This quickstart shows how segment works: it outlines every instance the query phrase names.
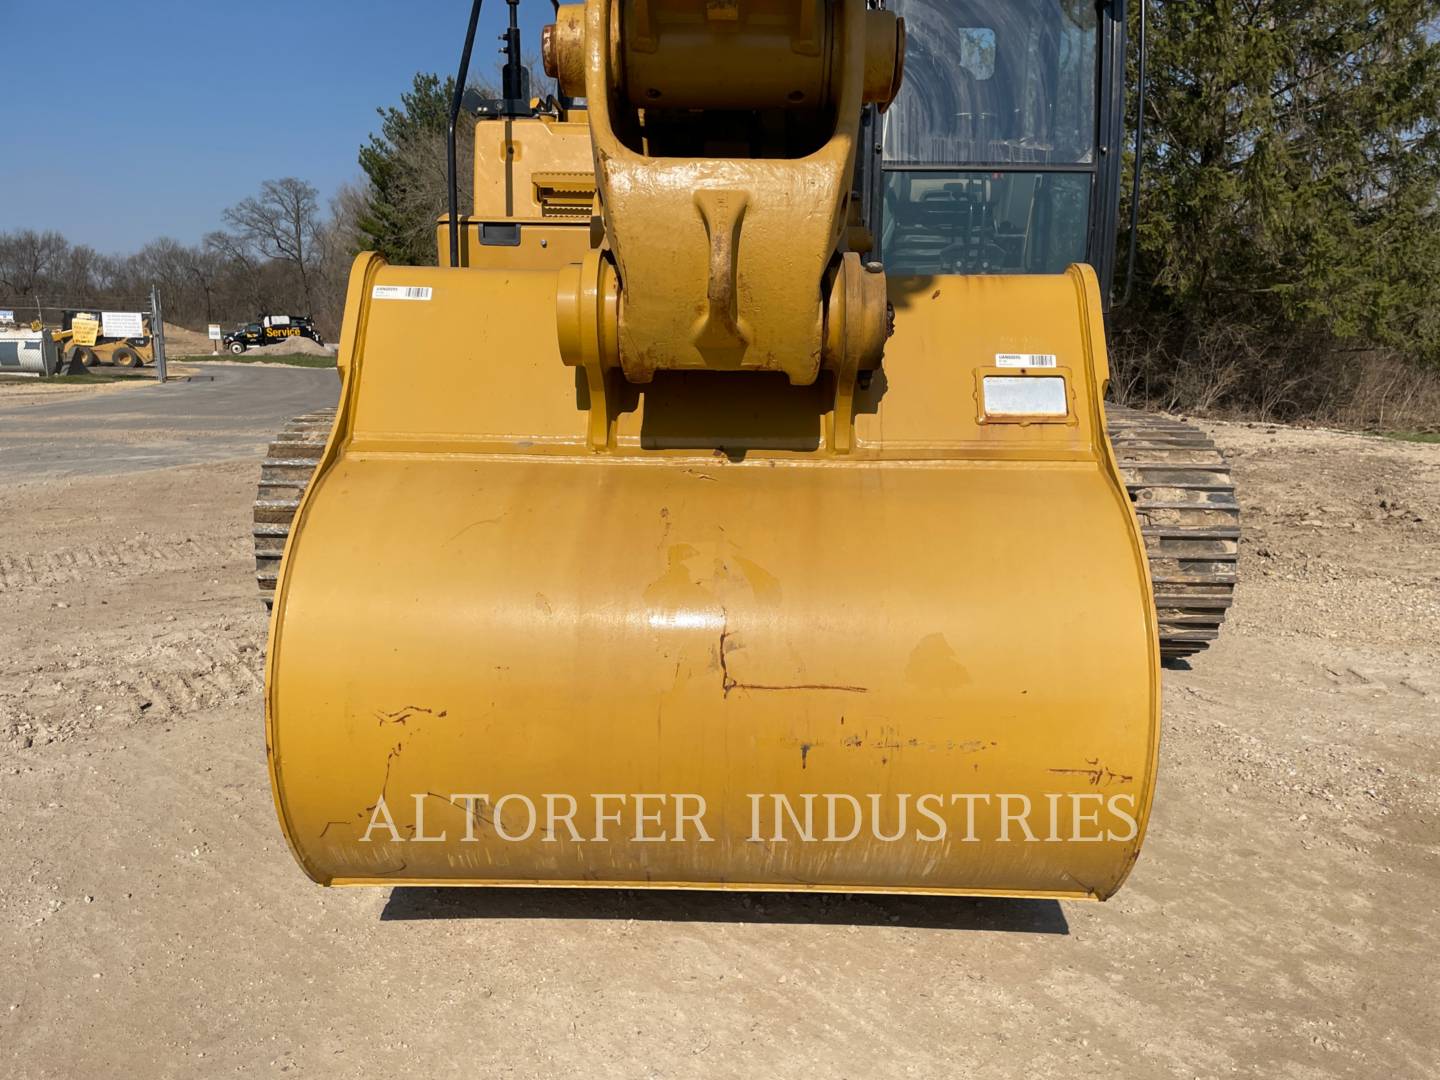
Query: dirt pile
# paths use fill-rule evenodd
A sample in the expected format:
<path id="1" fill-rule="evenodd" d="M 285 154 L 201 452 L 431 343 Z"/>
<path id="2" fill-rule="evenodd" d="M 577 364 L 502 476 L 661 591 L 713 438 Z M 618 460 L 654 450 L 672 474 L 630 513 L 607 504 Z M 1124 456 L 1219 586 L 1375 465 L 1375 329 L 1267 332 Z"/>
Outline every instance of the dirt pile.
<path id="1" fill-rule="evenodd" d="M 209 355 L 216 343 L 212 343 L 204 331 L 193 331 L 167 321 L 164 328 L 167 353 L 167 360 L 190 356 Z"/>
<path id="2" fill-rule="evenodd" d="M 293 355 L 334 356 L 338 349 L 333 343 L 322 346 L 308 338 L 297 336 L 283 339 L 272 344 L 250 347 L 244 355 Z"/>

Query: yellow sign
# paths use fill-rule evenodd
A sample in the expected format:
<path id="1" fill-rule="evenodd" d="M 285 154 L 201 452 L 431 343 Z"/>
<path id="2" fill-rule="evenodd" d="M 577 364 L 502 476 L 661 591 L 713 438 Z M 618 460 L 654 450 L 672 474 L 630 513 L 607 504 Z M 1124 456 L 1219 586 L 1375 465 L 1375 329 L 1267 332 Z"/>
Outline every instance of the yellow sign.
<path id="1" fill-rule="evenodd" d="M 72 339 L 75 344 L 83 346 L 95 346 L 100 327 L 99 319 L 92 315 L 76 315 L 72 321 Z"/>

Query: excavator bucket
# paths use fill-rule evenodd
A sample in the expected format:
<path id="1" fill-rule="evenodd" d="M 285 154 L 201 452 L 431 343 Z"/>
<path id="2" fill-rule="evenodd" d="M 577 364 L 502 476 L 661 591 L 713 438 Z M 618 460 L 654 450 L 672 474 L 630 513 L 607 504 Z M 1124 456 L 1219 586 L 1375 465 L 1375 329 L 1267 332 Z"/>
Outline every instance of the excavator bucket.
<path id="1" fill-rule="evenodd" d="M 278 584 L 267 675 L 269 752 L 280 818 L 299 863 L 320 883 L 546 884 L 906 891 L 1106 897 L 1120 885 L 1139 850 L 1157 765 L 1159 661 L 1144 546 L 1103 431 L 1105 357 L 1094 277 L 1081 267 L 1059 277 L 910 279 L 895 283 L 895 330 L 883 371 L 856 405 L 856 450 L 840 455 L 824 448 L 825 400 L 783 384 L 728 397 L 726 374 L 654 382 L 619 418 L 614 452 L 586 450 L 586 391 L 560 361 L 553 330 L 553 275 L 390 267 L 374 256 L 357 264 L 342 345 L 343 400 L 320 467 L 301 507 Z M 1043 349 L 1056 366 L 1018 370 L 996 359 Z"/>
<path id="2" fill-rule="evenodd" d="M 267 744 L 279 820 L 300 866 L 321 884 L 544 885 L 904 892 L 1105 899 L 1121 885 L 1140 851 L 1157 771 L 1160 648 L 1144 540 L 1107 438 L 1102 400 L 1108 373 L 1099 283 L 1089 266 L 1027 276 L 889 275 L 845 247 L 845 202 L 860 104 L 894 95 L 901 53 L 894 16 L 852 0 L 808 6 L 813 28 L 763 18 L 778 2 L 724 12 L 727 50 L 739 35 L 796 34 L 833 61 L 814 68 L 839 106 L 800 159 L 673 158 L 626 140 L 624 102 L 678 89 L 691 119 L 717 91 L 693 79 L 697 34 L 667 34 L 683 0 L 650 0 L 646 58 L 627 68 L 646 88 L 626 87 L 600 43 L 635 26 L 632 6 L 594 0 L 584 9 L 561 8 L 553 43 L 562 80 L 588 79 L 600 239 L 576 262 L 545 266 L 528 238 L 484 263 L 468 222 L 469 265 L 402 268 L 363 254 L 353 268 L 339 359 L 343 389 L 333 428 L 297 510 L 277 576 L 266 674 Z M 556 223 L 538 214 L 525 235 Z M 735 80 L 748 96 L 773 89 Z"/>

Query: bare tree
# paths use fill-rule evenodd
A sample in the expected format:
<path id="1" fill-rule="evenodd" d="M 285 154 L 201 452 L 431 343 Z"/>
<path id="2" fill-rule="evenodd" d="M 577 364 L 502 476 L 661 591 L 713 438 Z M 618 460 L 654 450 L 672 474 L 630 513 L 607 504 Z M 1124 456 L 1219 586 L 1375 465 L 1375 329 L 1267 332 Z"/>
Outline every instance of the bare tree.
<path id="1" fill-rule="evenodd" d="M 347 182 L 340 186 L 330 201 L 330 218 L 326 231 L 329 244 L 327 257 L 337 260 L 343 259 L 347 267 L 354 255 L 365 248 L 365 237 L 358 224 L 367 212 L 369 191 L 359 183 Z"/>
<path id="2" fill-rule="evenodd" d="M 404 240 L 417 252 L 427 252 L 431 261 L 435 256 L 437 218 L 446 212 L 448 199 L 447 140 L 445 133 L 437 131 L 420 131 L 411 135 L 403 144 L 395 168 L 398 181 L 393 197 L 405 225 Z M 458 206 L 462 216 L 473 213 L 473 172 L 474 138 L 467 133 L 465 137 L 457 137 Z"/>
<path id="3" fill-rule="evenodd" d="M 183 297 L 190 283 L 184 268 L 190 253 L 186 247 L 171 237 L 161 237 L 146 244 L 134 257 L 134 265 L 146 282 L 158 285 L 168 300 L 168 306 L 177 312 L 183 303 Z"/>
<path id="4" fill-rule="evenodd" d="M 207 234 L 202 241 L 204 249 L 230 267 L 232 278 L 238 278 L 243 285 L 247 308 L 257 311 L 264 306 L 260 280 L 259 266 L 244 239 L 221 230 L 217 230 Z"/>
<path id="5" fill-rule="evenodd" d="M 184 267 L 193 285 L 203 299 L 206 324 L 215 322 L 217 297 L 226 277 L 227 263 L 223 256 L 207 244 L 196 248 L 186 249 Z"/>
<path id="6" fill-rule="evenodd" d="M 319 225 L 317 188 L 297 178 L 287 177 L 263 182 L 259 196 L 249 197 L 224 211 L 223 216 L 227 224 L 245 241 L 266 258 L 282 261 L 293 266 L 299 277 L 308 313 L 313 307 L 311 276 L 315 254 L 313 250 Z"/>
<path id="7" fill-rule="evenodd" d="M 50 275 L 56 283 L 65 299 L 87 298 L 100 290 L 104 274 L 104 260 L 95 250 L 87 245 L 82 244 L 69 247 L 52 261 Z"/>
<path id="8" fill-rule="evenodd" d="M 22 230 L 0 233 L 0 305 L 55 324 L 68 308 L 93 306 L 111 310 L 132 310 L 143 304 L 151 284 L 160 286 L 170 322 L 193 328 L 207 323 L 252 319 L 257 312 L 298 305 L 301 286 L 296 266 L 290 260 L 269 257 L 248 240 L 234 233 L 217 231 L 206 236 L 200 245 L 190 246 L 162 236 L 129 255 L 104 256 L 85 245 L 70 245 L 61 234 Z M 305 251 L 306 271 L 316 310 L 312 312 L 331 333 L 340 325 L 348 263 L 357 246 L 354 204 L 360 195 L 346 188 L 331 206 L 332 219 L 319 221 Z"/>
<path id="9" fill-rule="evenodd" d="M 69 245 L 64 236 L 54 231 L 38 232 L 27 229 L 0 235 L 0 284 L 9 292 L 25 297 L 36 291 L 48 279 L 58 263 L 67 253 Z"/>
<path id="10" fill-rule="evenodd" d="M 548 97 L 558 96 L 559 91 L 557 82 L 545 73 L 542 61 L 539 55 L 533 53 L 523 56 L 522 62 L 530 76 L 530 95 L 543 100 Z M 503 63 L 495 80 L 500 84 L 503 73 Z"/>

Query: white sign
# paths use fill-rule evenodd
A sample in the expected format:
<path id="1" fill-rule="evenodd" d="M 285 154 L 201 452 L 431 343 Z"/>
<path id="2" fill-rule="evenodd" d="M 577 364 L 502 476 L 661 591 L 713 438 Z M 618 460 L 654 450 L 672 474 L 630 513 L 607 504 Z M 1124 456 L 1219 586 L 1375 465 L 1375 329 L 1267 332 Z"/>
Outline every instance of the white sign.
<path id="1" fill-rule="evenodd" d="M 263 321 L 263 324 L 268 327 L 273 326 L 288 326 L 291 322 L 289 315 L 276 315 L 274 316 L 266 316 Z"/>
<path id="2" fill-rule="evenodd" d="M 102 336 L 114 338 L 135 338 L 145 336 L 142 314 L 137 312 L 107 312 L 102 312 Z"/>
<path id="3" fill-rule="evenodd" d="M 398 286 L 376 285 L 372 291 L 372 299 L 390 299 L 428 301 L 432 298 L 432 288 L 427 286 Z"/>
<path id="4" fill-rule="evenodd" d="M 15 322 L 15 316 L 13 310 L 0 310 L 0 321 L 9 322 Z"/>
<path id="5" fill-rule="evenodd" d="M 222 340 L 222 332 L 220 324 L 208 324 L 208 339 L 216 341 Z"/>

